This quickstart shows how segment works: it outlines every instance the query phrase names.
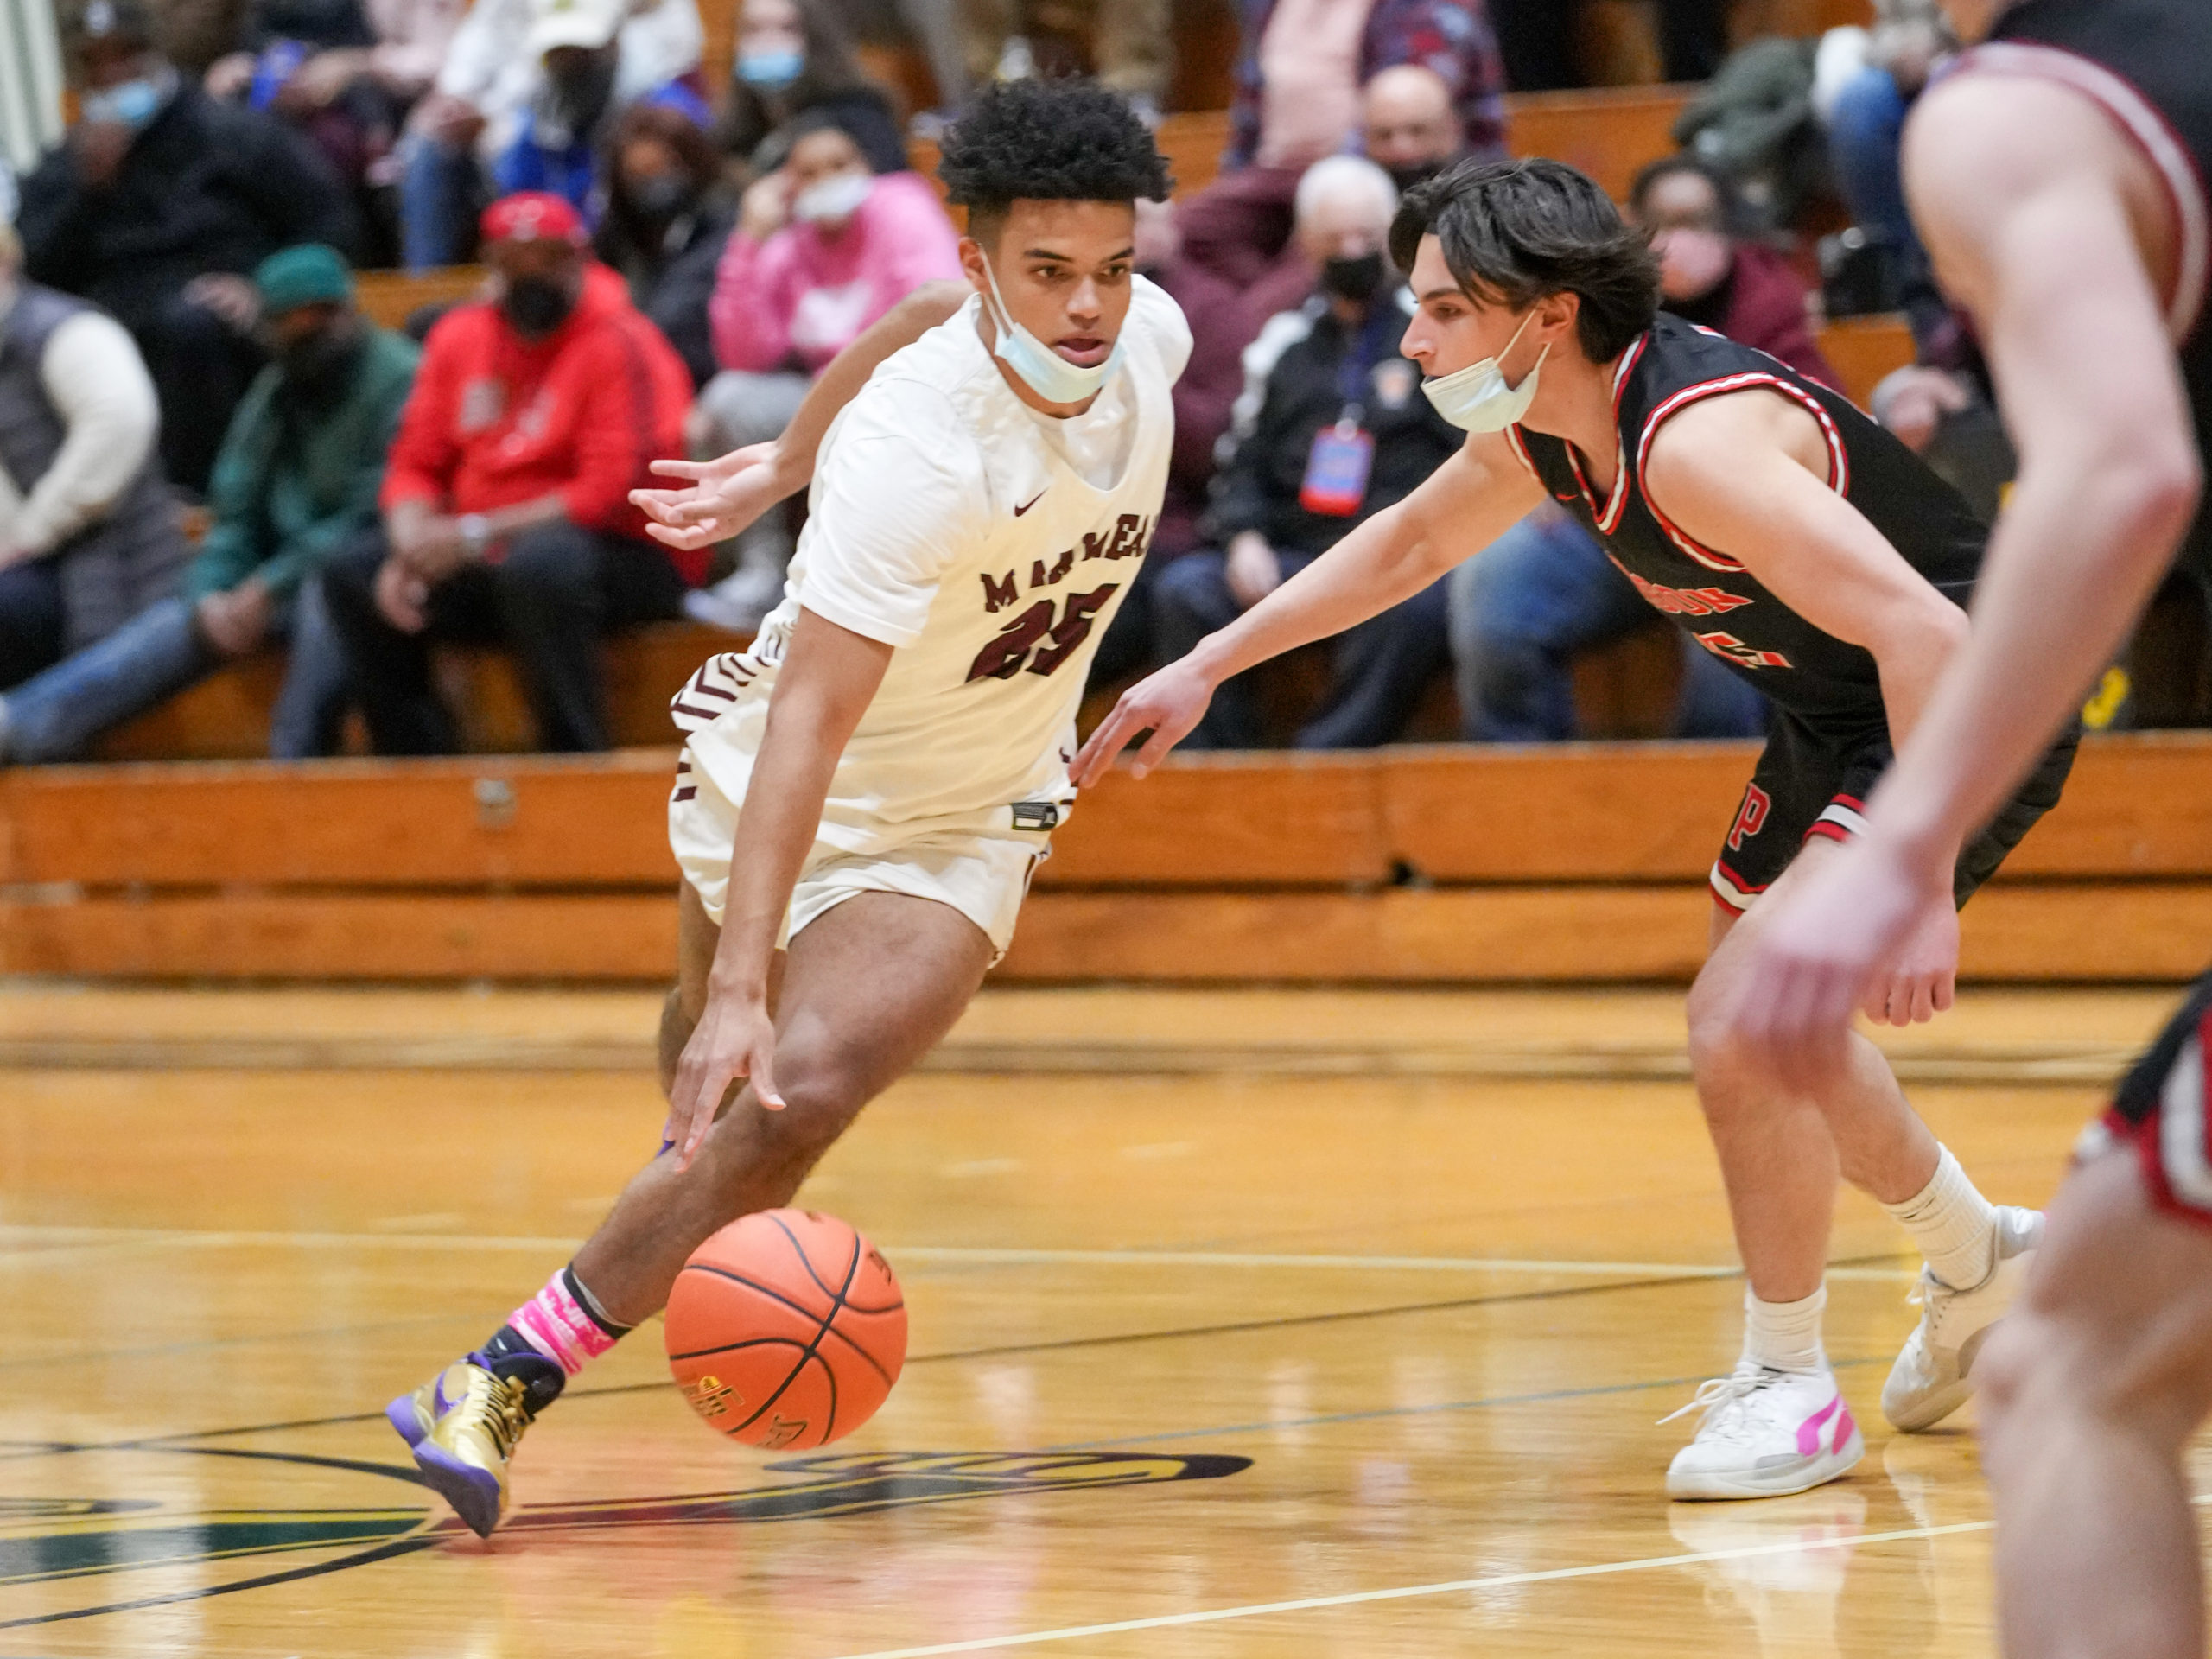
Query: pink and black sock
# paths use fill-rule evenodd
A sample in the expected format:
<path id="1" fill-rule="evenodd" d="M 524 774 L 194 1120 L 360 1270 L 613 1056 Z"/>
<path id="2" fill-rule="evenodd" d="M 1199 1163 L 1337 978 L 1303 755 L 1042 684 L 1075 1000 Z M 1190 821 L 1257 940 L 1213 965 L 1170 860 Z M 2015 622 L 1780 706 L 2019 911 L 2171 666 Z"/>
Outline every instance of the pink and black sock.
<path id="1" fill-rule="evenodd" d="M 609 1351 L 632 1328 L 613 1322 L 574 1274 L 573 1267 L 564 1267 L 531 1299 L 517 1309 L 476 1356 L 494 1375 L 517 1377 L 524 1383 L 529 1409 L 533 1416 L 559 1396 L 569 1377 L 579 1372 L 588 1362 Z"/>

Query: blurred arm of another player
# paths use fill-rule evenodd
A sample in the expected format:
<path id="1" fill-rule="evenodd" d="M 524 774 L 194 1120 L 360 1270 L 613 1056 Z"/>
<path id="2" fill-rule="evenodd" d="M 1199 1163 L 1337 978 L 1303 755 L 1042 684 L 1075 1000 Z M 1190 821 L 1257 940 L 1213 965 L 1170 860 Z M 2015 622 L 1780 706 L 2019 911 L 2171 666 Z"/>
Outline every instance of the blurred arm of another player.
<path id="1" fill-rule="evenodd" d="M 1476 555 L 1547 498 L 1545 490 L 1516 456 L 1503 434 L 1471 435 L 1463 448 L 1402 501 L 1376 514 L 1236 620 L 1126 693 L 1079 753 L 1071 774 L 1079 787 L 1089 787 L 1104 776 L 1121 751 L 1148 730 L 1132 766 L 1138 779 L 1148 773 L 1201 720 L 1217 687 L 1236 674 L 1298 646 L 1336 635 L 1420 592 L 1459 563 Z"/>
<path id="2" fill-rule="evenodd" d="M 783 435 L 775 442 L 748 446 L 706 462 L 670 459 L 652 462 L 655 474 L 692 480 L 684 486 L 632 491 L 629 499 L 648 516 L 647 532 L 671 547 L 696 548 L 727 540 L 753 524 L 766 510 L 805 487 L 812 476 L 817 452 L 830 424 L 883 361 L 957 313 L 973 290 L 964 282 L 935 281 L 918 288 L 854 340 L 819 374 Z"/>
<path id="3" fill-rule="evenodd" d="M 790 899 L 816 836 L 838 761 L 889 666 L 894 647 L 837 625 L 802 607 L 776 681 L 766 726 L 740 810 L 723 922 L 710 974 L 704 1011 L 677 1065 L 667 1135 L 677 1151 L 678 1166 L 687 1168 L 734 1083 L 748 1077 L 762 1106 L 773 1111 L 784 1109 L 773 1077 L 774 1025 L 767 998 L 771 968 Z"/>
<path id="4" fill-rule="evenodd" d="M 1954 849 L 2001 806 L 2108 663 L 2171 561 L 2195 515 L 2202 480 L 2190 419 L 2160 297 L 2178 263 L 2181 228 L 2154 169 L 2087 97 L 2042 80 L 1967 73 L 1928 92 L 1908 129 L 1906 163 L 1914 212 L 1945 283 L 1975 316 L 2021 461 L 2018 481 L 1986 553 L 1969 637 L 1868 806 L 1868 830 L 1764 920 L 1753 971 L 1761 995 L 1739 1011 L 1741 1034 L 1784 1067 L 1838 1044 L 1852 1008 L 1909 931 L 1919 907 L 1951 887 Z"/>
<path id="5" fill-rule="evenodd" d="M 1968 636 L 1967 615 L 1910 564 L 1874 525 L 1829 484 L 1832 457 L 1821 429 L 1808 410 L 1775 392 L 1751 389 L 1694 403 L 1667 421 L 1649 441 L 1645 491 L 1655 510 L 1700 543 L 1735 559 L 1784 606 L 1822 632 L 1866 650 L 1874 659 L 1891 742 L 1904 743 L 1922 721 L 1936 686 Z M 1923 898 L 1911 920 L 1913 932 L 1884 974 L 1868 983 L 1863 1006 L 1869 1018 L 1901 1026 L 1927 1020 L 1952 1004 L 1958 951 L 1958 919 L 1948 881 Z M 1755 910 L 1749 925 L 1757 931 L 1765 919 Z"/>

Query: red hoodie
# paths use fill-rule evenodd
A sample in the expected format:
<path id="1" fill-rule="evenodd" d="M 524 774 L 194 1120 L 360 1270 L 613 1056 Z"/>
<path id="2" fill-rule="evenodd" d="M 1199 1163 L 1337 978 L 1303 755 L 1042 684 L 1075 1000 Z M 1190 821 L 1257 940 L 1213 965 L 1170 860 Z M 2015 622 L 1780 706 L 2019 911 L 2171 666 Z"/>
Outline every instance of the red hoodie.
<path id="1" fill-rule="evenodd" d="M 493 303 L 457 306 L 432 328 L 388 464 L 381 496 L 384 506 L 420 499 L 456 513 L 486 512 L 561 493 L 570 521 L 583 527 L 645 541 L 645 519 L 626 499 L 630 489 L 658 481 L 647 470 L 652 459 L 683 454 L 683 427 L 691 393 L 690 376 L 671 346 L 632 304 L 623 281 L 610 269 L 591 263 L 576 308 L 554 334 L 533 342 L 518 334 Z M 659 547 L 691 586 L 703 579 L 706 554 Z"/>

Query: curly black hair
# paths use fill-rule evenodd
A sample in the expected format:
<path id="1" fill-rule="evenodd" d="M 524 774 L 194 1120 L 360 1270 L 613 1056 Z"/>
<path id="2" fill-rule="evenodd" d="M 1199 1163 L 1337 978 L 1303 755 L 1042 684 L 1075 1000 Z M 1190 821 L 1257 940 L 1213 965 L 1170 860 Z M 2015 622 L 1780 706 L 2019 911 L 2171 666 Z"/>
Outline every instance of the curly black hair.
<path id="1" fill-rule="evenodd" d="M 1626 224 L 1611 199 L 1586 175 L 1555 160 L 1465 162 L 1406 193 L 1390 231 L 1390 251 L 1400 270 L 1410 271 L 1423 236 L 1437 235 L 1446 266 L 1463 289 L 1478 300 L 1519 310 L 1555 293 L 1572 292 L 1579 296 L 1578 342 L 1592 362 L 1609 362 L 1651 325 L 1659 304 L 1659 266 L 1644 232 Z"/>
<path id="2" fill-rule="evenodd" d="M 1021 200 L 1123 202 L 1166 200 L 1173 185 L 1168 168 L 1150 132 L 1124 99 L 1090 79 L 1071 77 L 1049 79 L 1026 79 L 990 84 L 976 95 L 944 137 L 938 173 L 953 204 L 969 208 L 970 233 L 988 240 L 1013 202 Z"/>

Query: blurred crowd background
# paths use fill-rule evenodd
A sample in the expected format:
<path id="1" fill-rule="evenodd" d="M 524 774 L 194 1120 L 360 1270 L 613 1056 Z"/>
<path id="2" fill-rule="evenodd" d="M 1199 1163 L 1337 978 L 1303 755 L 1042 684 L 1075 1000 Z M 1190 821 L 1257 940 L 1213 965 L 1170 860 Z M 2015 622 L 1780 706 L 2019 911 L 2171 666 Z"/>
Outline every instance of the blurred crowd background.
<path id="1" fill-rule="evenodd" d="M 0 758 L 21 763 L 83 757 L 106 732 L 242 658 L 283 654 L 268 752 L 441 753 L 463 744 L 442 647 L 512 652 L 543 748 L 609 747 L 605 639 L 677 619 L 742 633 L 777 601 L 803 503 L 702 559 L 654 544 L 626 498 L 654 456 L 705 456 L 777 435 L 823 364 L 920 283 L 958 276 L 956 230 L 928 174 L 935 138 L 973 87 L 995 77 L 1093 73 L 1152 120 L 1210 135 L 1205 179 L 1139 215 L 1139 264 L 1189 313 L 1198 348 L 1180 388 L 1170 497 L 1134 597 L 1107 638 L 1092 684 L 1102 690 L 1183 651 L 1422 480 L 1455 445 L 1396 346 L 1409 301 L 1385 240 L 1400 192 L 1464 157 L 1506 154 L 1509 95 L 1643 79 L 1696 84 L 1623 203 L 1662 253 L 1667 306 L 1830 381 L 1819 333 L 1835 318 L 1901 315 L 1917 359 L 1872 391 L 1874 412 L 1994 515 L 2012 465 L 1973 338 L 1938 291 L 1904 207 L 1897 149 L 1910 103 L 1955 48 L 1935 0 L 1878 0 L 1866 23 L 1774 35 L 1774 7 L 1712 0 L 67 0 L 48 28 L 65 85 L 40 143 L 37 75 L 0 91 L 17 166 L 0 180 Z M 1274 676 L 1226 688 L 1195 745 L 1362 747 L 1412 738 L 1532 742 L 1588 734 L 1576 664 L 1611 642 L 1648 638 L 1648 604 L 1573 523 L 1545 511 L 1415 599 Z M 2092 715 L 2098 723 L 2195 724 L 2207 704 L 2202 596 L 2171 594 Z M 1694 647 L 1666 644 L 1659 735 L 1748 736 L 1764 729 L 1761 700 Z M 1317 499 L 1304 484 L 1315 435 L 1356 408 L 1376 444 L 1362 499 Z"/>

